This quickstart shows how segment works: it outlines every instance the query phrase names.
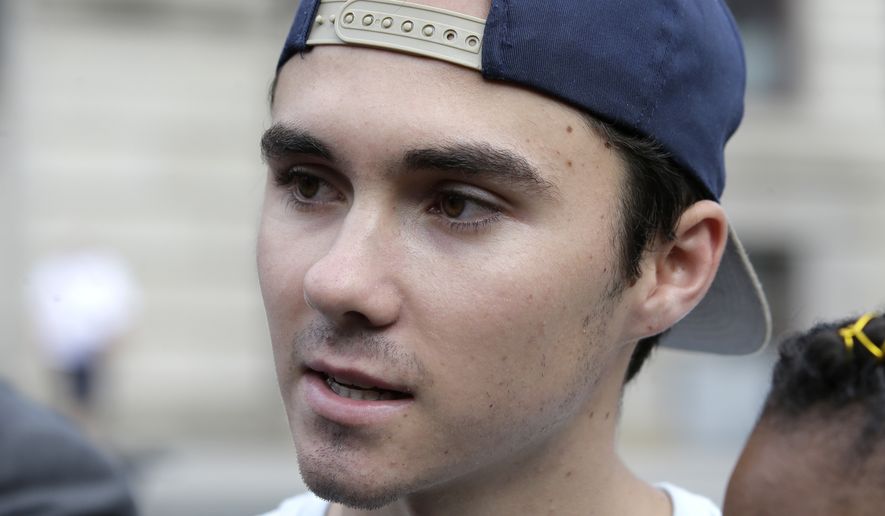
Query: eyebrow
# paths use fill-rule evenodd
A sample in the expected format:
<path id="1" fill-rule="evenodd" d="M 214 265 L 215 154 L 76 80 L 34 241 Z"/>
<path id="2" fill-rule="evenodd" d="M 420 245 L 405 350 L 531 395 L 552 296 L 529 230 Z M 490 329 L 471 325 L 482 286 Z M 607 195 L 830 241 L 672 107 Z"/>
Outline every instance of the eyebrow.
<path id="1" fill-rule="evenodd" d="M 394 174 L 406 171 L 423 170 L 456 173 L 465 177 L 480 178 L 499 182 L 552 198 L 558 196 L 559 191 L 555 184 L 544 178 L 538 169 L 522 156 L 512 151 L 481 142 L 455 142 L 439 146 L 407 150 L 402 156 L 400 166 L 394 168 Z M 292 154 L 311 155 L 334 162 L 334 155 L 326 144 L 302 128 L 281 123 L 275 123 L 261 137 L 261 151 L 265 160 L 276 159 Z"/>
<path id="2" fill-rule="evenodd" d="M 486 178 L 550 197 L 555 197 L 559 190 L 553 183 L 543 178 L 539 170 L 525 158 L 507 149 L 497 148 L 485 143 L 474 143 L 454 143 L 436 147 L 409 150 L 404 153 L 402 162 L 407 170 L 429 170 L 458 173 L 466 177 Z"/>
<path id="3" fill-rule="evenodd" d="M 287 155 L 300 154 L 316 156 L 331 161 L 333 160 L 333 154 L 323 142 L 302 129 L 282 124 L 277 122 L 265 132 L 261 139 L 261 151 L 264 159 L 278 159 Z"/>

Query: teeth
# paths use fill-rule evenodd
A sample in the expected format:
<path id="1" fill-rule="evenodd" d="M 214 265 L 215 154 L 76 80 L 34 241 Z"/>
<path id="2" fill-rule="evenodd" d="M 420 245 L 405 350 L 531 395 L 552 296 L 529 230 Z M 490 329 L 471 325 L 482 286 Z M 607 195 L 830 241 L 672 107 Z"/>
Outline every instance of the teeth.
<path id="1" fill-rule="evenodd" d="M 394 394 L 389 391 L 382 391 L 357 385 L 351 386 L 345 386 L 332 377 L 328 377 L 326 381 L 332 391 L 338 395 L 345 398 L 362 401 L 372 401 L 389 400 L 394 399 Z"/>
<path id="2" fill-rule="evenodd" d="M 374 387 L 370 385 L 364 385 L 357 383 L 352 383 L 354 382 L 347 383 L 343 382 L 340 380 L 331 376 L 328 378 L 342 385 L 346 385 L 352 387 L 357 387 L 363 389 L 374 389 Z"/>

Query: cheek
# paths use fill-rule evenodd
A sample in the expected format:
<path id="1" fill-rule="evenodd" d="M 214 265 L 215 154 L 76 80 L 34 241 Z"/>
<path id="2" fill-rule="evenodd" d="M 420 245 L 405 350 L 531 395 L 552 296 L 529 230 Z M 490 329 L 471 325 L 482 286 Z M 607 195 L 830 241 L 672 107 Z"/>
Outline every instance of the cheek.
<path id="1" fill-rule="evenodd" d="M 586 282 L 576 281 L 568 263 L 545 260 L 539 256 L 523 256 L 511 262 L 496 261 L 495 267 L 460 268 L 457 272 L 443 275 L 449 280 L 433 289 L 432 302 L 422 307 L 419 327 L 432 329 L 428 368 L 447 372 L 436 376 L 447 380 L 445 392 L 451 399 L 457 399 L 490 421 L 498 416 L 534 418 L 537 414 L 550 418 L 572 411 L 595 379 L 598 362 L 606 360 L 605 313 L 600 308 L 600 289 L 592 279 Z"/>
<path id="2" fill-rule="evenodd" d="M 588 338 L 581 341 L 552 333 L 557 314 L 545 312 L 542 304 L 527 304 L 520 313 L 512 313 L 484 308 L 472 320 L 464 319 L 436 335 L 438 344 L 432 363 L 424 363 L 434 374 L 435 384 L 425 393 L 431 428 L 440 436 L 438 440 L 427 438 L 445 455 L 450 448 L 454 457 L 469 457 L 476 463 L 493 463 L 552 438 L 568 425 L 593 396 L 594 385 L 603 370 L 611 365 Z M 491 318 L 496 318 L 497 331 L 486 328 Z M 427 460 L 418 454 L 413 461 Z"/>
<path id="3" fill-rule="evenodd" d="M 257 264 L 259 284 L 269 321 L 273 322 L 291 311 L 287 309 L 287 305 L 291 304 L 292 293 L 301 293 L 301 279 L 303 275 L 296 274 L 292 262 L 297 263 L 297 259 L 293 260 L 292 250 L 285 243 L 286 239 L 279 236 L 279 232 L 274 231 L 272 222 L 262 221 L 257 242 Z"/>
<path id="4" fill-rule="evenodd" d="M 288 353 L 294 333 L 306 311 L 303 290 L 303 277 L 310 263 L 310 257 L 303 252 L 304 247 L 294 244 L 297 240 L 296 235 L 281 221 L 264 216 L 259 229 L 256 252 L 259 284 L 265 308 L 271 339 L 278 365 L 282 363 L 283 354 Z"/>
<path id="5" fill-rule="evenodd" d="M 418 326 L 435 328 L 438 332 L 440 356 L 463 356 L 469 368 L 471 363 L 494 370 L 511 371 L 524 366 L 536 374 L 571 363 L 587 349 L 584 345 L 599 329 L 599 323 L 604 317 L 609 274 L 604 259 L 595 260 L 585 255 L 551 257 L 540 250 L 528 253 L 513 249 L 502 249 L 491 255 L 481 257 L 461 256 L 457 263 L 436 262 L 437 273 L 424 283 L 429 294 L 420 296 L 424 301 L 418 311 L 422 319 Z M 553 350 L 557 356 L 569 355 L 565 360 L 555 360 L 549 355 Z"/>

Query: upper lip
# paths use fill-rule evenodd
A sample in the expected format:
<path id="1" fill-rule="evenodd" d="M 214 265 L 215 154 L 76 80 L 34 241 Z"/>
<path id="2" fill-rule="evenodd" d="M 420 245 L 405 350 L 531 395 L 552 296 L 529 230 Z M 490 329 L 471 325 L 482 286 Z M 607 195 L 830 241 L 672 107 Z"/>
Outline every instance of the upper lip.
<path id="1" fill-rule="evenodd" d="M 369 386 L 379 389 L 411 394 L 411 389 L 404 385 L 395 383 L 388 381 L 356 368 L 345 366 L 336 366 L 321 360 L 315 360 L 305 364 L 305 368 L 333 377 L 339 381 L 347 384 Z"/>

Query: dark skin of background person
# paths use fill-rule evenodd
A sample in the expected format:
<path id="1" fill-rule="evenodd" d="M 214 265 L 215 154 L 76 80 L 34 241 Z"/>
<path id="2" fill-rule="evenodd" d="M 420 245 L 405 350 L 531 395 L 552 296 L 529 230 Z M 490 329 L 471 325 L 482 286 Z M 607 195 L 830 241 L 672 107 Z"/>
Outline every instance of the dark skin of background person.
<path id="1" fill-rule="evenodd" d="M 780 348 L 780 358 L 774 370 L 772 387 L 759 420 L 751 435 L 732 475 L 726 494 L 724 516 L 771 516 L 792 515 L 815 516 L 879 516 L 885 509 L 885 489 L 881 481 L 885 472 L 885 447 L 881 444 L 885 433 L 885 364 L 855 338 L 849 351 L 839 329 L 853 327 L 855 319 L 817 326 L 809 332 L 787 339 Z M 877 347 L 885 346 L 885 318 L 879 316 L 870 320 L 863 331 Z"/>

